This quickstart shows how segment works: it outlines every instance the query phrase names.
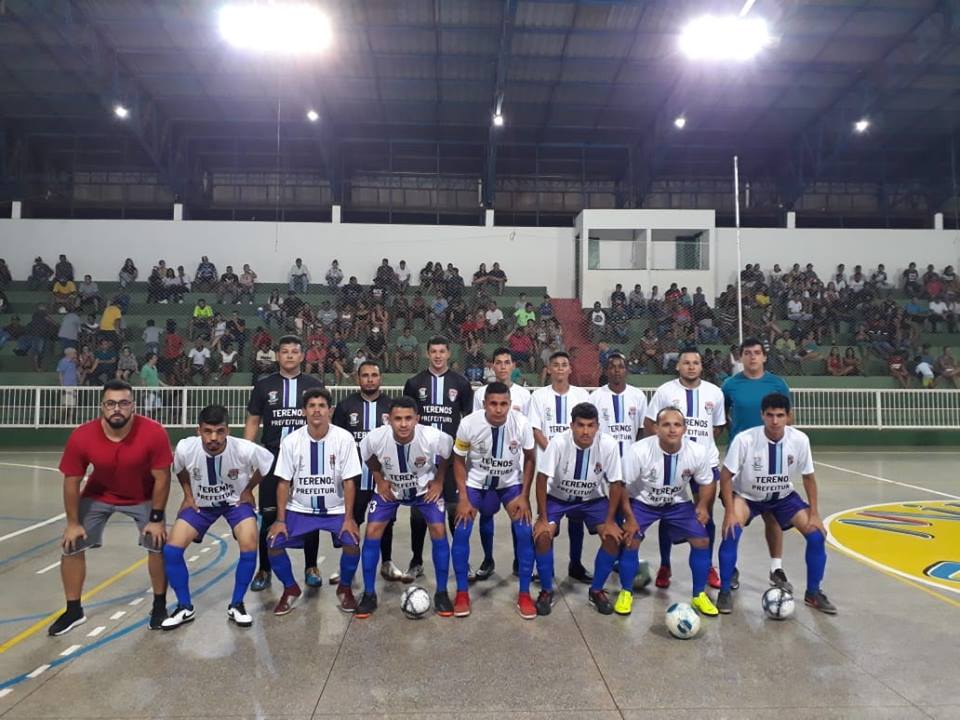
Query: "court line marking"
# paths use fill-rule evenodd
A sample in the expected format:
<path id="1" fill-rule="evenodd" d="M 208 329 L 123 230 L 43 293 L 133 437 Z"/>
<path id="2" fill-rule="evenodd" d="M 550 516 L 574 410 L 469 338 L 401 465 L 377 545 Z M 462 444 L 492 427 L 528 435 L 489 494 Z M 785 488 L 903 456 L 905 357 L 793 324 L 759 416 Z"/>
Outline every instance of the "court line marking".
<path id="1" fill-rule="evenodd" d="M 96 637 L 106 630 L 106 626 L 98 626 L 88 633 L 86 637 Z"/>
<path id="2" fill-rule="evenodd" d="M 28 678 L 35 678 L 50 668 L 52 666 L 49 664 L 45 664 L 40 666 L 27 675 Z"/>
<path id="3" fill-rule="evenodd" d="M 0 698 L 6 697 L 8 695 L 13 692 L 13 688 L 5 688 L 1 690 L 0 691 Z"/>
<path id="4" fill-rule="evenodd" d="M 121 610 L 114 613 L 110 616 L 109 617 L 110 620 L 118 620 L 127 614 L 126 611 Z"/>
<path id="5" fill-rule="evenodd" d="M 65 512 L 55 516 L 8 534 L 0 536 L 0 543 L 5 541 L 59 521 L 66 517 Z M 28 464 L 0 462 L 0 466 L 7 467 L 18 467 L 22 468 L 44 470 L 59 474 L 60 472 L 58 468 Z"/>
<path id="6" fill-rule="evenodd" d="M 877 475 L 869 474 L 816 460 L 814 465 L 820 465 L 835 470 L 874 480 L 928 493 L 955 500 L 960 500 L 960 496 L 931 489 L 921 486 L 894 480 Z"/>
<path id="7" fill-rule="evenodd" d="M 144 597 L 137 597 L 132 600 L 129 604 L 131 606 L 135 606 L 141 603 L 144 599 Z"/>
<path id="8" fill-rule="evenodd" d="M 73 653 L 77 650 L 84 646 L 81 644 L 77 644 L 69 647 L 60 653 L 60 656 L 67 656 Z"/>
<path id="9" fill-rule="evenodd" d="M 44 574 L 49 571 L 60 566 L 61 562 L 60 559 L 54 563 L 43 568 L 37 571 L 36 570 L 36 574 Z"/>

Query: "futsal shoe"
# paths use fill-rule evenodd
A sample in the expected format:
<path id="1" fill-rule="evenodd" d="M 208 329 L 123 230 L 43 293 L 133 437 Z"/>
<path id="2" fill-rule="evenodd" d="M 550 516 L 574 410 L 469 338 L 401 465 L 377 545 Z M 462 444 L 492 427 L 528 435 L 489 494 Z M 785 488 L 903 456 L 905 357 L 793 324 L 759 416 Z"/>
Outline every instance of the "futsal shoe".
<path id="1" fill-rule="evenodd" d="M 361 619 L 369 618 L 376 610 L 378 606 L 378 601 L 376 593 L 367 593 L 363 593 L 354 613 L 354 617 Z"/>
<path id="2" fill-rule="evenodd" d="M 623 616 L 631 614 L 632 610 L 633 596 L 631 592 L 626 590 L 621 590 L 613 607 L 615 613 Z"/>
<path id="3" fill-rule="evenodd" d="M 259 570 L 250 585 L 250 590 L 254 592 L 262 591 L 271 585 L 271 575 L 269 571 Z"/>
<path id="4" fill-rule="evenodd" d="M 296 584 L 288 588 L 285 588 L 279 600 L 273 610 L 274 616 L 282 616 L 287 614 L 292 611 L 297 601 L 302 594 L 300 587 Z"/>
<path id="5" fill-rule="evenodd" d="M 337 597 L 339 601 L 338 607 L 342 612 L 349 613 L 355 613 L 357 608 L 357 602 L 350 586 L 344 585 L 338 585 L 336 592 Z"/>
<path id="6" fill-rule="evenodd" d="M 495 561 L 492 559 L 484 559 L 478 570 L 475 573 L 475 581 L 483 581 L 488 579 L 493 575 L 495 568 Z"/>
<path id="7" fill-rule="evenodd" d="M 805 604 L 826 614 L 832 615 L 836 615 L 838 611 L 836 607 L 820 589 L 814 593 L 805 592 Z"/>
<path id="8" fill-rule="evenodd" d="M 316 567 L 310 567 L 305 570 L 305 584 L 309 587 L 315 588 L 323 586 L 323 580 L 318 568 Z M 331 584 L 336 582 L 331 576 Z"/>
<path id="9" fill-rule="evenodd" d="M 456 617 L 468 617 L 471 613 L 471 603 L 469 593 L 465 591 L 458 591 L 455 596 L 453 615 Z"/>
<path id="10" fill-rule="evenodd" d="M 243 602 L 229 604 L 227 611 L 228 619 L 240 627 L 251 627 L 253 623 L 253 617 L 247 613 Z"/>
<path id="11" fill-rule="evenodd" d="M 537 607 L 529 593 L 519 593 L 516 606 L 518 612 L 523 619 L 535 619 L 538 614 Z"/>
<path id="12" fill-rule="evenodd" d="M 568 566 L 568 576 L 573 579 L 585 584 L 591 584 L 593 581 L 593 575 L 581 564 L 572 564 Z"/>
<path id="13" fill-rule="evenodd" d="M 738 590 L 740 586 L 739 577 L 739 572 L 738 568 L 734 568 L 731 578 L 731 582 L 730 584 L 731 590 Z"/>
<path id="14" fill-rule="evenodd" d="M 168 616 L 165 603 L 161 602 L 155 602 L 152 608 L 149 623 L 149 630 L 161 630 L 163 622 Z"/>
<path id="15" fill-rule="evenodd" d="M 601 615 L 609 615 L 613 613 L 614 609 L 604 589 L 596 590 L 590 589 L 588 592 L 588 601 Z"/>
<path id="16" fill-rule="evenodd" d="M 707 582 L 710 587 L 714 589 L 720 589 L 722 585 L 718 570 L 715 566 L 711 566 L 708 572 Z"/>
<path id="17" fill-rule="evenodd" d="M 383 579 L 388 581 L 395 582 L 404 580 L 405 574 L 391 561 L 384 561 L 381 566 L 380 574 Z M 412 578 L 406 581 L 407 582 L 412 582 Z"/>
<path id="18" fill-rule="evenodd" d="M 536 603 L 537 614 L 541 616 L 547 616 L 551 614 L 552 608 L 555 602 L 553 591 L 542 590 L 539 594 Z"/>
<path id="19" fill-rule="evenodd" d="M 779 568 L 770 572 L 769 579 L 771 587 L 772 586 L 778 587 L 792 594 L 793 592 L 793 586 L 788 580 L 783 568 Z"/>
<path id="20" fill-rule="evenodd" d="M 48 628 L 48 634 L 51 636 L 60 636 L 65 634 L 74 628 L 85 623 L 87 619 L 84 614 L 82 608 L 74 612 L 68 610 L 61 614 Z"/>
<path id="21" fill-rule="evenodd" d="M 693 597 L 691 601 L 691 606 L 702 615 L 713 617 L 719 615 L 719 610 L 704 591 L 698 595 Z"/>
<path id="22" fill-rule="evenodd" d="M 655 586 L 658 588 L 665 589 L 670 587 L 671 581 L 672 571 L 670 566 L 661 565 L 658 570 L 655 581 Z"/>
<path id="23" fill-rule="evenodd" d="M 733 607 L 733 603 L 731 591 L 725 591 L 721 590 L 718 594 L 715 606 L 717 610 L 720 614 L 731 614 Z"/>
<path id="24" fill-rule="evenodd" d="M 340 574 L 338 570 L 336 570 L 330 575 L 328 583 L 331 585 L 340 585 Z"/>
<path id="25" fill-rule="evenodd" d="M 195 617 L 195 612 L 192 606 L 187 606 L 178 604 L 172 614 L 161 623 L 161 629 L 165 631 L 174 630 L 182 625 L 193 621 Z"/>
<path id="26" fill-rule="evenodd" d="M 412 582 L 416 579 L 422 577 L 424 573 L 422 564 L 411 564 L 406 573 L 403 582 L 408 583 Z M 408 576 L 410 579 L 406 579 Z"/>
<path id="27" fill-rule="evenodd" d="M 454 615 L 454 606 L 450 599 L 447 590 L 436 591 L 434 598 L 434 607 L 436 614 L 442 617 L 450 617 Z"/>

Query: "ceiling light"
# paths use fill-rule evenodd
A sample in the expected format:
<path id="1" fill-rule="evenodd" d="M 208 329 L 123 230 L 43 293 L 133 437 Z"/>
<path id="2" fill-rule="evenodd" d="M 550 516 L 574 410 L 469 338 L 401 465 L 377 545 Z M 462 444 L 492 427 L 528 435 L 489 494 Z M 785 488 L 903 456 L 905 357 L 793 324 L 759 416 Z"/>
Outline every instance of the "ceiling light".
<path id="1" fill-rule="evenodd" d="M 765 21 L 759 18 L 735 17 L 720 17 L 706 15 L 690 22 L 682 31 L 679 44 L 681 51 L 691 59 L 744 61 L 754 57 L 772 41 Z"/>
<path id="2" fill-rule="evenodd" d="M 865 133 L 869 129 L 870 125 L 870 121 L 866 118 L 862 118 L 855 122 L 853 127 L 855 131 L 860 134 Z"/>
<path id="3" fill-rule="evenodd" d="M 332 31 L 328 18 L 316 7 L 300 2 L 281 2 L 265 4 L 247 2 L 224 5 L 219 12 L 219 27 L 222 37 L 230 44 L 241 49 L 282 54 L 304 54 L 322 52 L 332 43 Z"/>
<path id="4" fill-rule="evenodd" d="M 114 106 L 113 110 L 116 117 L 120 119 L 126 119 L 129 115 L 129 109 L 119 103 Z"/>
<path id="5" fill-rule="evenodd" d="M 493 119 L 493 124 L 498 127 L 503 126 L 504 122 L 504 118 L 502 114 L 498 112 L 494 114 Z"/>
<path id="6" fill-rule="evenodd" d="M 320 116 L 316 110 L 310 109 L 306 115 L 307 119 L 311 122 L 317 122 Z"/>
<path id="7" fill-rule="evenodd" d="M 685 117 L 681 115 L 676 118 L 673 122 L 675 128 L 682 130 L 685 126 L 687 121 Z"/>

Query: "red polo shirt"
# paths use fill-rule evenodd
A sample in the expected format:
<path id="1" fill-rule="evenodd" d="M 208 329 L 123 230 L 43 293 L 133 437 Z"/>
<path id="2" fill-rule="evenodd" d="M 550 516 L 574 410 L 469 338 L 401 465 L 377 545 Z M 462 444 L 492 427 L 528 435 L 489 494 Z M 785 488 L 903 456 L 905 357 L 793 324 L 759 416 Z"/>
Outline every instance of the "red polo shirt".
<path id="1" fill-rule="evenodd" d="M 81 425 L 70 434 L 58 469 L 66 476 L 83 476 L 88 466 L 92 464 L 93 469 L 82 492 L 83 497 L 115 505 L 131 505 L 143 503 L 151 499 L 154 486 L 151 470 L 168 469 L 173 459 L 167 434 L 162 425 L 144 416 L 134 415 L 131 430 L 123 440 L 115 443 L 105 435 L 99 417 Z"/>

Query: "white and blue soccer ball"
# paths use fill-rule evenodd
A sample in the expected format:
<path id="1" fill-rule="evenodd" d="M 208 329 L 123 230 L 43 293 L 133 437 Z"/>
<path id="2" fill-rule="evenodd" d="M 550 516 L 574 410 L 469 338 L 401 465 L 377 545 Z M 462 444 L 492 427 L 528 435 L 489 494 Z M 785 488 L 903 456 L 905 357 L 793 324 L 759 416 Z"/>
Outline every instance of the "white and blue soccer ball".
<path id="1" fill-rule="evenodd" d="M 667 608 L 665 615 L 665 623 L 670 634 L 679 639 L 689 639 L 695 637 L 699 632 L 701 625 L 700 616 L 688 603 L 674 603 Z"/>
<path id="2" fill-rule="evenodd" d="M 793 595 L 784 589 L 779 587 L 771 587 L 763 593 L 761 601 L 763 610 L 768 617 L 775 620 L 783 620 L 793 616 L 795 609 L 795 601 Z"/>
<path id="3" fill-rule="evenodd" d="M 412 619 L 421 619 L 428 613 L 431 607 L 431 599 L 426 589 L 420 586 L 412 586 L 403 591 L 401 598 L 401 610 L 406 617 Z"/>

